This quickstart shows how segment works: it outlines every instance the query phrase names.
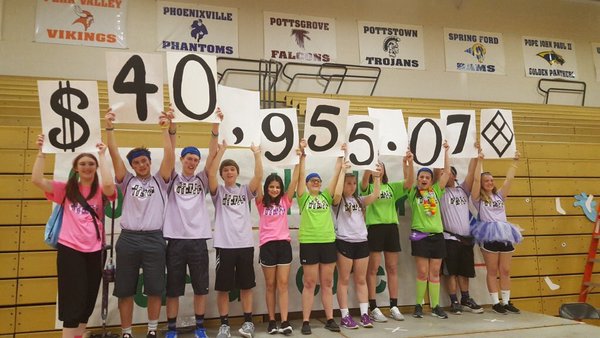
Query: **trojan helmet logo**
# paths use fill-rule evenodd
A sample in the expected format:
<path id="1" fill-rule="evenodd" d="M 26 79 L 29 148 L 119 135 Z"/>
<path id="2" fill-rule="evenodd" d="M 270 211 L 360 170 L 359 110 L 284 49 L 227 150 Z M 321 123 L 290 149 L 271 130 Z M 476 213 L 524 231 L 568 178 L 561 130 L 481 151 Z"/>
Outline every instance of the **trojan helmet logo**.
<path id="1" fill-rule="evenodd" d="M 300 47 L 300 48 L 305 49 L 304 45 L 305 43 L 305 39 L 308 40 L 312 40 L 308 36 L 309 32 L 305 30 L 301 29 L 292 29 L 292 31 L 291 35 L 294 36 L 296 44 Z"/>
<path id="2" fill-rule="evenodd" d="M 555 52 L 556 51 L 550 50 L 552 51 L 544 51 L 537 54 L 536 55 L 542 58 L 547 61 L 550 65 L 558 64 L 559 65 L 563 65 L 565 62 L 564 58 L 560 55 Z"/>
<path id="3" fill-rule="evenodd" d="M 198 43 L 204 36 L 208 34 L 208 32 L 207 28 L 203 23 L 201 19 L 196 19 L 198 20 L 194 20 L 191 26 L 191 36 L 196 39 Z"/>
<path id="4" fill-rule="evenodd" d="M 80 6 L 78 5 L 74 5 L 73 9 L 75 13 L 78 17 L 75 21 L 73 21 L 72 25 L 79 23 L 83 25 L 85 31 L 89 30 L 88 29 L 94 21 L 94 17 L 92 13 L 86 10 L 82 10 Z"/>
<path id="5" fill-rule="evenodd" d="M 486 48 L 481 44 L 476 42 L 473 46 L 465 50 L 465 52 L 475 57 L 479 63 L 483 63 L 485 59 L 486 52 Z"/>
<path id="6" fill-rule="evenodd" d="M 388 52 L 389 57 L 393 58 L 397 57 L 396 56 L 399 52 L 399 45 L 400 39 L 396 37 L 392 36 L 386 37 L 383 43 L 383 50 L 387 52 Z"/>

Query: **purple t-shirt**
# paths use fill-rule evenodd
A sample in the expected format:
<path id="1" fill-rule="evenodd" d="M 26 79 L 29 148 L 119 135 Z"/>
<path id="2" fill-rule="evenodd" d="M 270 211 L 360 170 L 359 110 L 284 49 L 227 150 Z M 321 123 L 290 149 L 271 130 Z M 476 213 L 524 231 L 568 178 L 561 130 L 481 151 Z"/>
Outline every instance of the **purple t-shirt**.
<path id="1" fill-rule="evenodd" d="M 288 224 L 287 213 L 292 203 L 287 194 L 284 194 L 277 205 L 273 204 L 267 208 L 264 207 L 262 200 L 256 199 L 256 204 L 259 215 L 259 245 L 261 246 L 269 241 L 284 240 L 291 241 L 290 232 Z"/>
<path id="2" fill-rule="evenodd" d="M 498 221 L 503 222 L 507 222 L 507 219 L 505 209 L 504 198 L 498 193 L 491 195 L 490 202 L 485 202 L 481 196 L 479 202 L 474 202 L 474 204 L 477 209 L 479 213 L 479 217 L 480 221 L 485 222 Z"/>
<path id="3" fill-rule="evenodd" d="M 214 248 L 245 248 L 254 246 L 251 220 L 250 215 L 250 202 L 255 196 L 249 189 L 248 185 L 244 185 L 227 187 L 223 185 L 219 185 L 215 194 L 211 196 L 215 209 Z"/>
<path id="4" fill-rule="evenodd" d="M 464 183 L 463 183 L 457 187 L 446 187 L 445 192 L 442 196 L 440 203 L 441 207 L 441 211 L 444 229 L 456 234 L 463 236 L 470 236 L 470 228 L 468 203 L 470 194 L 466 191 Z M 444 232 L 444 238 L 457 240 L 456 237 Z"/>
<path id="5" fill-rule="evenodd" d="M 123 193 L 124 198 L 123 203 L 123 210 L 120 222 L 122 228 L 127 230 L 140 231 L 146 231 L 161 230 L 164 222 L 164 211 L 165 209 L 168 185 L 163 179 L 159 172 L 145 179 L 141 179 L 127 172 L 121 183 L 117 182 L 117 184 Z"/>
<path id="6" fill-rule="evenodd" d="M 365 197 L 359 197 L 361 204 L 359 204 L 353 196 L 349 196 L 340 200 L 339 204 L 333 207 L 334 218 L 335 222 L 336 238 L 348 242 L 357 243 L 367 241 L 367 237 L 368 233 L 365 221 L 363 210 L 360 205 L 364 205 L 364 201 Z"/>
<path id="7" fill-rule="evenodd" d="M 206 206 L 206 194 L 209 193 L 208 180 L 206 172 L 204 170 L 189 178 L 173 171 L 171 178 L 172 184 L 168 194 L 168 199 L 163 230 L 163 235 L 165 238 L 178 239 L 207 239 L 212 238 L 212 233 L 209 215 Z"/>

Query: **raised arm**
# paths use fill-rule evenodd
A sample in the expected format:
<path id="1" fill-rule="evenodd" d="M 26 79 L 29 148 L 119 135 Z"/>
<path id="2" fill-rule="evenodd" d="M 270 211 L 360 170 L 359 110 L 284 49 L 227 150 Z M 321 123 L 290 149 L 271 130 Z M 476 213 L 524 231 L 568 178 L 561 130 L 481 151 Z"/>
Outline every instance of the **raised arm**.
<path id="1" fill-rule="evenodd" d="M 219 131 L 219 127 L 220 123 L 215 122 L 212 125 L 210 141 L 209 140 L 208 155 L 205 164 L 204 170 L 208 170 L 215 156 L 217 151 Z M 220 121 L 224 120 L 223 119 L 223 115 L 220 109 L 221 108 L 217 108 L 217 116 Z"/>
<path id="2" fill-rule="evenodd" d="M 254 176 L 252 178 L 249 183 L 249 188 L 252 193 L 256 193 L 257 190 L 260 190 L 260 184 L 262 180 L 263 176 L 263 170 L 262 155 L 260 147 L 252 144 L 250 148 L 253 152 L 255 164 L 254 172 Z"/>
<path id="3" fill-rule="evenodd" d="M 360 186 L 360 191 L 363 192 L 367 191 L 367 187 L 368 188 L 371 175 L 371 171 L 369 170 L 365 170 L 363 174 L 363 175 Z"/>
<path id="4" fill-rule="evenodd" d="M 512 182 L 515 176 L 517 168 L 518 168 L 518 163 L 520 155 L 518 151 L 516 151 L 514 159 L 513 157 L 513 162 L 509 168 L 507 172 L 505 180 L 501 188 L 499 189 L 498 194 L 499 194 L 504 198 L 508 197 Z"/>
<path id="5" fill-rule="evenodd" d="M 32 171 L 32 175 L 31 179 L 33 184 L 45 192 L 53 193 L 53 188 L 52 181 L 45 178 L 43 173 L 45 165 L 45 155 L 42 151 L 42 147 L 44 142 L 44 135 L 40 134 L 37 138 L 36 143 L 39 150 L 34 163 Z"/>
<path id="6" fill-rule="evenodd" d="M 161 176 L 165 182 L 169 182 L 174 166 L 175 157 L 174 152 L 173 144 L 171 139 L 171 135 L 169 131 L 171 122 L 172 114 L 172 108 L 168 112 L 163 112 L 159 119 L 159 124 L 161 128 L 162 132 L 163 142 L 163 157 L 159 171 Z"/>
<path id="7" fill-rule="evenodd" d="M 448 141 L 444 141 L 443 147 L 444 149 L 444 168 L 438 181 L 438 184 L 441 189 L 445 188 L 450 177 L 450 167 L 449 150 L 449 146 L 447 142 Z"/>
<path id="8" fill-rule="evenodd" d="M 110 107 L 105 116 L 105 129 L 107 137 L 107 145 L 112 161 L 115 174 L 115 178 L 117 182 L 122 182 L 125 176 L 127 171 L 124 163 L 119 153 L 117 144 L 116 139 L 114 133 L 114 121 L 116 116 Z"/>
<path id="9" fill-rule="evenodd" d="M 378 164 L 377 167 L 376 171 L 372 172 L 371 174 L 373 178 L 374 186 L 373 192 L 364 198 L 364 204 L 365 206 L 370 204 L 377 200 L 379 198 L 381 185 L 382 167 Z"/>
<path id="10" fill-rule="evenodd" d="M 333 175 L 329 183 L 327 188 L 330 194 L 334 194 L 340 173 L 341 170 L 343 166 L 343 161 L 344 157 L 338 157 L 336 160 L 335 169 L 334 167 Z"/>
<path id="11" fill-rule="evenodd" d="M 300 163 L 304 161 L 305 157 L 304 151 L 304 147 L 307 145 L 301 142 L 300 147 L 296 150 L 297 154 L 299 157 L 299 163 L 295 165 L 293 171 L 290 183 L 289 184 L 286 193 L 289 199 L 292 200 L 296 191 L 300 179 L 299 172 Z"/>
<path id="12" fill-rule="evenodd" d="M 301 156 L 299 165 L 298 166 L 299 173 L 298 174 L 298 181 L 296 189 L 296 195 L 298 199 L 303 195 L 306 189 L 306 184 L 302 182 L 301 181 L 306 177 L 305 170 L 305 155 L 303 150 L 303 155 Z M 302 138 L 301 143 L 302 144 L 303 142 L 306 146 L 306 140 Z"/>
<path id="13" fill-rule="evenodd" d="M 99 153 L 98 156 L 99 169 L 101 177 L 101 183 L 104 196 L 111 196 L 115 193 L 116 187 L 114 181 L 114 179 L 106 161 L 105 155 L 107 147 L 104 143 L 99 143 L 96 145 Z"/>
<path id="14" fill-rule="evenodd" d="M 473 184 L 473 182 L 475 170 L 477 163 L 477 158 L 472 158 L 469 163 L 468 170 L 467 174 L 464 179 L 464 186 L 466 191 L 471 191 L 471 188 Z"/>
<path id="15" fill-rule="evenodd" d="M 403 160 L 403 172 L 405 173 L 404 182 L 404 188 L 408 190 L 409 189 L 411 189 L 414 184 L 415 179 L 414 176 L 413 155 L 409 148 L 408 149 Z"/>
<path id="16" fill-rule="evenodd" d="M 225 140 L 224 140 L 222 145 L 218 145 L 216 154 L 207 173 L 210 191 L 212 196 L 216 193 L 218 186 L 218 181 L 217 174 L 219 165 L 227 147 Z"/>
<path id="17" fill-rule="evenodd" d="M 350 163 L 351 162 L 347 161 L 342 165 L 340 166 L 340 170 L 338 171 L 337 178 L 334 190 L 332 193 L 333 195 L 333 205 L 337 205 L 339 204 L 342 197 L 345 179 L 345 174 L 347 169 L 350 168 Z"/>
<path id="18" fill-rule="evenodd" d="M 482 164 L 484 156 L 481 150 L 481 148 L 478 153 L 478 157 L 476 158 L 476 162 L 474 171 L 472 184 L 471 191 L 471 197 L 473 201 L 479 201 L 480 197 L 481 181 L 481 172 Z"/>

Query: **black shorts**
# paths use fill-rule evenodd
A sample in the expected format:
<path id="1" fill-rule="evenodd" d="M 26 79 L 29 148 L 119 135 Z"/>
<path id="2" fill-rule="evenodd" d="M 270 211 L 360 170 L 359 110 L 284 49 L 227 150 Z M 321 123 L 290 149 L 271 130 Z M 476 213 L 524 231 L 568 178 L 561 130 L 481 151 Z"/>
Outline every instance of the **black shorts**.
<path id="1" fill-rule="evenodd" d="M 166 258 L 167 276 L 167 297 L 176 297 L 183 296 L 185 292 L 186 274 L 186 267 L 189 268 L 189 274 L 194 293 L 196 295 L 204 295 L 208 294 L 209 286 L 209 275 L 208 271 L 209 263 L 207 244 L 205 239 L 168 239 Z"/>
<path id="2" fill-rule="evenodd" d="M 261 266 L 268 267 L 274 267 L 278 265 L 290 265 L 292 261 L 292 250 L 290 242 L 286 240 L 276 240 L 274 241 L 270 241 L 260 246 L 259 255 L 259 262 Z"/>
<path id="3" fill-rule="evenodd" d="M 446 257 L 446 253 L 445 240 L 442 233 L 432 234 L 420 240 L 416 241 L 411 241 L 412 256 L 428 258 L 439 259 Z"/>
<path id="4" fill-rule="evenodd" d="M 377 224 L 368 226 L 368 240 L 369 250 L 372 252 L 379 252 L 383 251 L 388 252 L 400 252 L 401 250 L 399 235 L 398 226 L 397 224 Z"/>
<path id="5" fill-rule="evenodd" d="M 510 253 L 515 251 L 514 247 L 512 243 L 506 242 L 500 242 L 494 241 L 492 242 L 484 242 L 482 249 L 489 252 L 496 253 Z"/>
<path id="6" fill-rule="evenodd" d="M 255 274 L 253 265 L 254 259 L 254 247 L 246 248 L 215 248 L 216 252 L 216 263 L 215 290 L 220 291 L 231 291 L 235 288 L 243 290 L 254 288 L 256 286 L 255 279 Z"/>
<path id="7" fill-rule="evenodd" d="M 469 278 L 475 277 L 473 245 L 465 245 L 458 241 L 446 239 L 445 241 L 447 254 L 443 261 L 442 270 L 443 275 L 450 276 L 461 276 Z"/>
<path id="8" fill-rule="evenodd" d="M 300 243 L 299 247 L 300 253 L 300 261 L 302 265 L 309 265 L 321 263 L 322 264 L 326 264 L 335 263 L 337 260 L 337 251 L 335 241 L 330 243 Z"/>
<path id="9" fill-rule="evenodd" d="M 348 242 L 340 239 L 336 239 L 335 245 L 336 243 L 337 250 L 340 254 L 350 259 L 359 259 L 369 257 L 370 250 L 369 249 L 368 241 L 360 242 Z"/>

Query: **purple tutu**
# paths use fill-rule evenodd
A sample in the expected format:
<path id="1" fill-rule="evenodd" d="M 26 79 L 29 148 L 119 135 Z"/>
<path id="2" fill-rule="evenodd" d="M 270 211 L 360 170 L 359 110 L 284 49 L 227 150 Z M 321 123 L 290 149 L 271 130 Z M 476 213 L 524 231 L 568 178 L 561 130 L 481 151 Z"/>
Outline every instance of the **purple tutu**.
<path id="1" fill-rule="evenodd" d="M 514 244 L 517 244 L 521 242 L 523 238 L 520 231 L 519 227 L 508 222 L 502 221 L 477 221 L 470 229 L 471 234 L 477 244 L 481 244 L 485 242 L 502 242 Z"/>

